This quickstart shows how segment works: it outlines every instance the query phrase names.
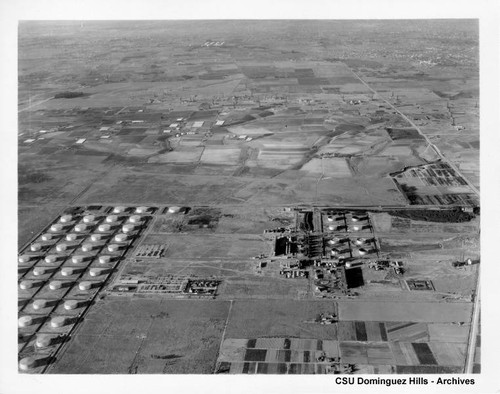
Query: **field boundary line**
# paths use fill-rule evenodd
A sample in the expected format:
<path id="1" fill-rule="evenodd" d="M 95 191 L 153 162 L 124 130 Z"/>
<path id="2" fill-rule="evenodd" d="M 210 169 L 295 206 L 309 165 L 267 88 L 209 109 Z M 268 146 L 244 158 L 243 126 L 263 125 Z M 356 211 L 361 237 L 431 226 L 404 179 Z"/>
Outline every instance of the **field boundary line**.
<path id="1" fill-rule="evenodd" d="M 232 299 L 228 301 L 230 301 L 230 306 L 228 312 L 228 313 L 224 327 L 223 333 L 222 333 L 220 345 L 218 350 L 213 373 L 215 374 L 217 370 L 218 363 L 218 359 L 220 355 L 225 337 L 228 324 L 233 305 L 234 300 Z"/>

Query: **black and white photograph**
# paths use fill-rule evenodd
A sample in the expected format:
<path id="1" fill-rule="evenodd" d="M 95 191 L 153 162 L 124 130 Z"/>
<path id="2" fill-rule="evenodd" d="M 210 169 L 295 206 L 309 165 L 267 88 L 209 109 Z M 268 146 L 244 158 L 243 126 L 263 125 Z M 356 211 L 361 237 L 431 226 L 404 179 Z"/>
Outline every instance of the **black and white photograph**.
<path id="1" fill-rule="evenodd" d="M 4 319 L 17 329 L 17 364 L 14 355 L 6 363 L 15 376 L 8 379 L 30 382 L 30 387 L 0 386 L 1 393 L 36 392 L 36 382 L 45 378 L 59 386 L 55 390 L 75 390 L 61 381 L 75 375 L 79 382 L 91 382 L 95 376 L 139 375 L 137 379 L 155 379 L 162 392 L 343 392 L 344 391 L 493 392 L 500 389 L 499 378 L 480 387 L 484 372 L 499 369 L 498 358 L 483 358 L 482 322 L 490 315 L 481 306 L 488 303 L 494 312 L 498 291 L 489 296 L 481 291 L 483 282 L 500 273 L 487 266 L 499 265 L 494 252 L 483 255 L 483 248 L 495 249 L 480 195 L 488 192 L 480 159 L 495 160 L 484 152 L 496 151 L 484 134 L 498 134 L 498 123 L 483 122 L 483 105 L 492 107 L 483 91 L 483 56 L 489 51 L 498 56 L 498 48 L 484 46 L 480 15 L 453 12 L 424 17 L 337 17 L 332 4 L 314 17 L 277 17 L 262 10 L 258 17 L 191 17 L 183 8 L 180 17 L 172 17 L 164 8 L 149 20 L 133 15 L 111 17 L 106 6 L 102 15 L 35 17 L 33 12 L 14 21 L 14 129 L 3 130 L 11 134 L 14 201 L 6 203 L 14 218 L 2 230 L 12 252 L 2 263 L 14 271 L 17 257 L 17 283 L 13 274 L 1 280 L 13 282 L 8 298 L 14 318 Z M 209 380 L 210 390 L 194 383 L 205 375 L 217 375 Z M 232 379 L 244 379 L 230 390 L 216 386 Z M 321 389 L 298 382 L 330 382 Z M 113 392 L 109 386 L 91 389 L 96 393 Z M 173 391 L 168 379 L 178 379 Z M 273 379 L 269 387 L 260 380 Z"/>

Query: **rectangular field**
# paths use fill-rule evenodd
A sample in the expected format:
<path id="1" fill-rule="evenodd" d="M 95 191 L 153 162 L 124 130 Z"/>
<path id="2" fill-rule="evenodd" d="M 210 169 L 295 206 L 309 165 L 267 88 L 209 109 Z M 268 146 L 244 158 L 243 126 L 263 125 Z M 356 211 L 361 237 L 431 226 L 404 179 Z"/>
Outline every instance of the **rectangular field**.
<path id="1" fill-rule="evenodd" d="M 241 300 L 234 301 L 226 333 L 226 338 L 244 338 L 277 337 L 308 338 L 336 340 L 337 334 L 335 325 L 324 325 L 304 322 L 308 320 L 313 319 L 320 313 L 336 313 L 336 303 L 329 301 L 309 301 L 264 299 L 262 300 Z"/>
<path id="2" fill-rule="evenodd" d="M 398 322 L 402 321 L 413 322 L 434 322 L 438 323 L 451 322 L 465 322 L 470 320 L 472 304 L 468 303 L 440 303 L 418 302 L 380 302 L 374 301 L 358 302 L 354 301 L 352 302 L 338 302 L 339 316 L 340 320 L 365 321 L 377 321 Z"/>
<path id="3" fill-rule="evenodd" d="M 58 363 L 48 372 L 61 374 L 68 373 L 78 374 L 177 373 L 213 373 L 224 326 L 229 308 L 229 302 L 219 301 L 159 300 L 108 298 L 94 306 L 83 322 L 77 335 L 58 357 Z"/>

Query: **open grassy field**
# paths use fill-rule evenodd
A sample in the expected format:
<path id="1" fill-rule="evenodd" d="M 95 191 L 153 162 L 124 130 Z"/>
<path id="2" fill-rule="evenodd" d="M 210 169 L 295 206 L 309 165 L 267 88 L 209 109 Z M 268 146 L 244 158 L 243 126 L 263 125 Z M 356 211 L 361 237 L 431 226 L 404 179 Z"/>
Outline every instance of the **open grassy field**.
<path id="1" fill-rule="evenodd" d="M 177 259 L 210 260 L 213 259 L 236 259 L 241 260 L 248 259 L 257 255 L 267 249 L 266 244 L 259 236 L 244 235 L 210 234 L 205 233 L 201 236 L 197 234 L 189 235 L 169 234 L 171 235 L 149 235 L 145 238 L 144 243 L 151 244 L 167 243 L 169 247 L 166 253 L 166 258 Z"/>
<path id="2" fill-rule="evenodd" d="M 166 153 L 151 157 L 148 161 L 148 163 L 189 163 L 198 162 L 203 152 L 203 147 L 190 147 L 187 149 L 177 149 L 174 151 Z"/>
<path id="3" fill-rule="evenodd" d="M 207 163 L 225 164 L 232 165 L 237 164 L 238 160 L 240 156 L 240 149 L 236 148 L 227 148 L 211 147 L 207 147 L 204 151 L 200 161 Z"/>
<path id="4" fill-rule="evenodd" d="M 310 172 L 323 174 L 324 176 L 331 177 L 348 177 L 352 174 L 348 165 L 345 158 L 322 158 L 324 159 L 313 158 L 304 165 L 301 170 Z"/>

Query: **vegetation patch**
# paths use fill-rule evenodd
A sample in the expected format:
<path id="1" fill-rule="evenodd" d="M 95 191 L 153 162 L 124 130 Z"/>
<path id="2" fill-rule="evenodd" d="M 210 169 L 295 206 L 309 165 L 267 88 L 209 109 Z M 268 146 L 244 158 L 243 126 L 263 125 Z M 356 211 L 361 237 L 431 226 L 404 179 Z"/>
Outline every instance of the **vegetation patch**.
<path id="1" fill-rule="evenodd" d="M 392 210 L 387 212 L 392 216 L 407 218 L 413 220 L 433 222 L 448 223 L 456 223 L 467 222 L 473 219 L 476 216 L 472 213 L 465 212 L 458 208 L 445 210 L 441 209 L 437 210 Z"/>
<path id="2" fill-rule="evenodd" d="M 56 99 L 63 98 L 72 98 L 81 97 L 85 95 L 83 92 L 78 92 L 68 91 L 64 91 L 66 92 L 62 92 L 55 94 L 54 98 Z"/>

